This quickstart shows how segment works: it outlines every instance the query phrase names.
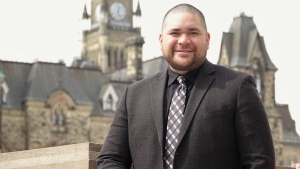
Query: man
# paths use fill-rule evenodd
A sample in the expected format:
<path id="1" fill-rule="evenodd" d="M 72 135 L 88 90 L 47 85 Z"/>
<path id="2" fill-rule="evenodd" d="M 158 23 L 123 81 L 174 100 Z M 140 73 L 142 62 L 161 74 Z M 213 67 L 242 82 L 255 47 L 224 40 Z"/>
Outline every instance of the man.
<path id="1" fill-rule="evenodd" d="M 252 76 L 210 63 L 206 58 L 206 53 L 209 47 L 210 35 L 207 30 L 204 16 L 198 9 L 188 4 L 181 4 L 174 7 L 167 12 L 163 20 L 162 29 L 159 39 L 163 55 L 169 64 L 169 68 L 149 78 L 140 81 L 128 86 L 119 102 L 111 128 L 97 160 L 98 168 L 129 168 L 133 163 L 134 169 L 161 169 L 165 168 L 184 169 L 251 169 L 275 169 L 274 149 L 266 112 L 255 87 L 255 81 Z"/>

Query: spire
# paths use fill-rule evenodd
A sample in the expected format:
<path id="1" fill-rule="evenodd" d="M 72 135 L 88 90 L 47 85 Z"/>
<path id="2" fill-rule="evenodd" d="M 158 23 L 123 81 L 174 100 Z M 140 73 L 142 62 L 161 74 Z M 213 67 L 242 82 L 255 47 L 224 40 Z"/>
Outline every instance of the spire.
<path id="1" fill-rule="evenodd" d="M 89 19 L 90 16 L 88 15 L 86 5 L 85 3 L 84 10 L 82 15 L 82 19 Z"/>
<path id="2" fill-rule="evenodd" d="M 140 33 L 141 29 L 141 10 L 139 1 L 138 0 L 137 8 L 135 12 L 134 11 L 133 20 L 133 27 L 136 28 Z"/>
<path id="3" fill-rule="evenodd" d="M 139 2 L 138 0 L 137 8 L 135 14 L 137 16 L 141 16 L 141 11 Z"/>

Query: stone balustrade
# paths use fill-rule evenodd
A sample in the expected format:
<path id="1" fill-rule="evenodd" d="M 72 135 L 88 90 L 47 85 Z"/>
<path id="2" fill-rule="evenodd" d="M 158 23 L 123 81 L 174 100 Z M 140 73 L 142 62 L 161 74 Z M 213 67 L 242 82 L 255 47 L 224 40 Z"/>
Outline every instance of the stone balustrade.
<path id="1" fill-rule="evenodd" d="M 62 146 L 53 147 L 21 151 L 6 153 L 0 153 L 0 169 L 96 169 L 96 159 L 98 155 L 101 148 L 101 144 L 87 143 L 81 143 L 77 144 L 74 144 Z M 291 167 L 277 166 L 276 169 L 295 169 Z"/>

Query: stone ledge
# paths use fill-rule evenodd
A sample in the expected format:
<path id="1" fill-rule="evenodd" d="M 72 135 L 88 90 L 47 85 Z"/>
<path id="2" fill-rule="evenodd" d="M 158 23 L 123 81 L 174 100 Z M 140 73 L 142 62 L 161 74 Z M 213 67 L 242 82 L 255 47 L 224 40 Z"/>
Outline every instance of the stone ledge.
<path id="1" fill-rule="evenodd" d="M 101 148 L 101 144 L 87 143 L 81 143 L 77 144 L 73 144 L 69 145 L 30 150 L 0 154 L 0 168 L 7 169 L 49 169 L 47 168 L 64 169 L 68 168 L 77 169 L 96 169 L 96 159 L 98 155 Z"/>

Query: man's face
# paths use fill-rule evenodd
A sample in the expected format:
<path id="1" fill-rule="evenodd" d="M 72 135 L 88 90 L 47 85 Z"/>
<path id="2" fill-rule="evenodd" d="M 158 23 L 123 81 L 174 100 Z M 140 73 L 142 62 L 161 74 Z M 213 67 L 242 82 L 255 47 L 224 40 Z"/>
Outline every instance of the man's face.
<path id="1" fill-rule="evenodd" d="M 186 12 L 182 13 L 170 13 L 165 20 L 163 27 L 162 32 L 159 36 L 159 39 L 163 56 L 164 56 L 173 71 L 179 74 L 184 74 L 200 66 L 204 62 L 208 48 L 209 48 L 210 34 L 206 32 L 199 16 L 195 14 Z"/>

